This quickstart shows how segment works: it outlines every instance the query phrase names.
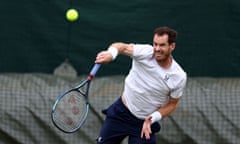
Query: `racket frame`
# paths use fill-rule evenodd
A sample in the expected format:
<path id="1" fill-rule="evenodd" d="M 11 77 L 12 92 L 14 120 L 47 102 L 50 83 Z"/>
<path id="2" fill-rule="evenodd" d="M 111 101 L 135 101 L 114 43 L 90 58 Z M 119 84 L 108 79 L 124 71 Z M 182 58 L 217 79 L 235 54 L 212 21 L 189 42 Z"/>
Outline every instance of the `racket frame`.
<path id="1" fill-rule="evenodd" d="M 90 84 L 93 78 L 97 72 L 101 65 L 99 64 L 95 64 L 91 70 L 90 74 L 89 74 L 87 79 L 83 81 L 78 85 L 71 89 L 65 92 L 58 96 L 54 103 L 52 107 L 51 116 L 52 121 L 55 126 L 60 130 L 65 133 L 73 133 L 80 129 L 84 124 L 87 118 L 89 111 L 89 106 L 88 95 L 90 87 Z M 86 110 L 80 124 L 75 128 L 70 131 L 67 131 L 58 126 L 54 120 L 54 112 L 58 104 L 63 97 L 67 94 L 71 92 L 72 91 L 76 91 L 80 93 L 81 93 L 82 96 L 84 96 L 86 106 Z M 81 88 L 85 86 L 86 84 L 85 92 L 81 91 Z"/>

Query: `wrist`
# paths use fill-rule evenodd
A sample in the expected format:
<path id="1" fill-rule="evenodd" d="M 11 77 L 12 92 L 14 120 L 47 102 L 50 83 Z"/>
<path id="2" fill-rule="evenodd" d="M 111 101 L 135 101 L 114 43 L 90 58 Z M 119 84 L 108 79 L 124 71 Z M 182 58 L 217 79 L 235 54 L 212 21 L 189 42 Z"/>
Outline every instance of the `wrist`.
<path id="1" fill-rule="evenodd" d="M 112 55 L 112 60 L 115 60 L 118 54 L 118 49 L 115 47 L 109 47 L 107 51 Z"/>
<path id="2" fill-rule="evenodd" d="M 161 120 L 162 118 L 162 116 L 160 112 L 158 111 L 153 112 L 150 116 L 151 116 L 151 122 L 154 123 Z"/>

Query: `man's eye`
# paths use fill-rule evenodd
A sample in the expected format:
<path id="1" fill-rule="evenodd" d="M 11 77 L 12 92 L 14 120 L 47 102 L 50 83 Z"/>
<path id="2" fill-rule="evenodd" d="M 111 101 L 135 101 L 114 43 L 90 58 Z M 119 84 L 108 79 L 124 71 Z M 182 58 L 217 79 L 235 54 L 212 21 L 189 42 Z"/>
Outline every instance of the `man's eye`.
<path id="1" fill-rule="evenodd" d="M 161 47 L 167 45 L 165 44 L 160 44 Z"/>

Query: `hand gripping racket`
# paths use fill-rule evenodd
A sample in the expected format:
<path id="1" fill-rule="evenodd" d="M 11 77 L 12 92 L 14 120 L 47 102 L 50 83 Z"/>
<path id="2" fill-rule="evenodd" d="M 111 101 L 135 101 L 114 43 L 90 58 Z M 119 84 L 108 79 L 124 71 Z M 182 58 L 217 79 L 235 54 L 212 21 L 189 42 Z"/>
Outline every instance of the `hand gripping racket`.
<path id="1" fill-rule="evenodd" d="M 91 70 L 90 74 L 89 74 L 87 79 L 83 81 L 78 85 L 72 89 L 69 90 L 65 92 L 58 96 L 58 97 L 54 103 L 51 114 L 52 121 L 55 126 L 62 131 L 66 133 L 71 133 L 75 132 L 81 128 L 86 120 L 89 110 L 88 94 L 90 86 L 90 84 L 93 78 L 97 72 L 101 65 L 99 64 L 95 64 Z"/>

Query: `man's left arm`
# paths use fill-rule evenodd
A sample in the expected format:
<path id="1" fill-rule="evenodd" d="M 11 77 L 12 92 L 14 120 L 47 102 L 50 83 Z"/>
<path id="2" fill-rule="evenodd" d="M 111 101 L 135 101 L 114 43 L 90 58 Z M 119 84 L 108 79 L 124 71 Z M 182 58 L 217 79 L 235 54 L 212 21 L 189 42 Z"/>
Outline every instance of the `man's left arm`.
<path id="1" fill-rule="evenodd" d="M 160 113 L 161 114 L 163 118 L 168 116 L 169 115 L 175 110 L 180 99 L 179 97 L 178 99 L 170 97 L 168 104 L 158 109 L 158 113 L 159 111 Z"/>
<path id="2" fill-rule="evenodd" d="M 164 106 L 160 108 L 155 112 L 147 117 L 144 122 L 142 129 L 141 136 L 142 138 L 145 134 L 146 139 L 150 139 L 150 134 L 152 133 L 151 128 L 151 124 L 163 118 L 168 116 L 169 115 L 175 110 L 180 99 L 180 98 L 177 99 L 170 97 L 168 104 L 167 104 Z"/>

